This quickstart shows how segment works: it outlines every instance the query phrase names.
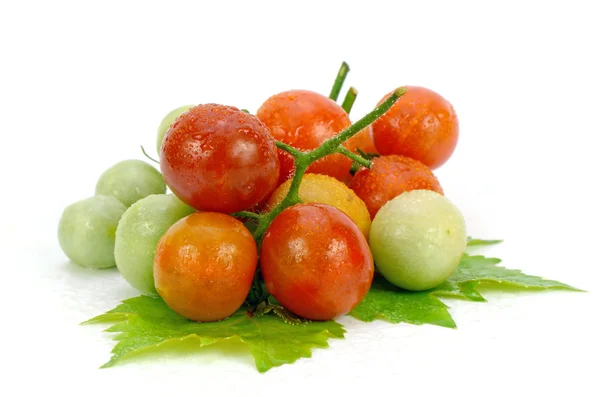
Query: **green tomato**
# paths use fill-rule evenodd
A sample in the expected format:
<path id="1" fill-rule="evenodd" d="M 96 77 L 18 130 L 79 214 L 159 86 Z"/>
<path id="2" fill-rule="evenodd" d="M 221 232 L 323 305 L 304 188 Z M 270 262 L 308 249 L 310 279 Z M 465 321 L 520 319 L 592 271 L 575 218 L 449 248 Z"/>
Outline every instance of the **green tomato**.
<path id="1" fill-rule="evenodd" d="M 139 200 L 152 194 L 164 194 L 166 191 L 166 185 L 160 172 L 155 168 L 146 162 L 139 160 L 127 160 L 117 163 L 102 173 L 96 185 L 96 195 L 108 195 L 116 198 L 128 207 Z"/>
<path id="2" fill-rule="evenodd" d="M 119 220 L 126 210 L 126 206 L 114 197 L 98 195 L 74 203 L 65 208 L 59 222 L 58 231 L 58 240 L 63 251 L 71 261 L 83 267 L 100 269 L 114 267 L 116 263 L 114 255 L 115 234 Z"/>
<path id="3" fill-rule="evenodd" d="M 377 268 L 385 278 L 393 284 L 406 290 L 419 291 L 434 288 L 446 280 L 457 268 L 466 249 L 467 237 L 465 221 L 457 207 L 444 196 L 429 190 L 415 190 L 401 194 L 384 205 L 373 219 L 369 237 L 369 242 Z"/>
<path id="4" fill-rule="evenodd" d="M 194 212 L 193 208 L 189 207 L 173 195 L 159 194 L 161 195 L 152 195 L 140 200 L 129 207 L 119 222 L 116 233 L 115 256 L 117 267 L 125 279 L 135 288 L 142 293 L 150 295 L 157 293 L 154 285 L 153 266 L 156 247 L 159 240 L 169 227 L 182 218 Z"/>
<path id="5" fill-rule="evenodd" d="M 182 114 L 190 109 L 196 105 L 186 105 L 173 110 L 166 115 L 161 122 L 158 128 L 157 133 L 157 139 L 156 143 L 157 147 L 157 152 L 160 156 L 161 147 L 166 133 L 174 121 Z"/>

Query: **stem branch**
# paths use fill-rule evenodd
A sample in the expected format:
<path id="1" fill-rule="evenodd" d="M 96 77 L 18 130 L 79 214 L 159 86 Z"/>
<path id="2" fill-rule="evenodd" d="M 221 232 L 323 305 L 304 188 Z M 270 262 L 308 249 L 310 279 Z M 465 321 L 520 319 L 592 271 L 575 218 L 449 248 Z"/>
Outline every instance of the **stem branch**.
<path id="1" fill-rule="evenodd" d="M 345 141 L 352 137 L 371 124 L 388 111 L 401 96 L 405 94 L 406 88 L 401 87 L 395 90 L 384 102 L 362 118 L 335 136 L 327 140 L 319 147 L 305 154 L 307 154 L 313 162 L 332 153 L 337 152 L 337 148 Z"/>
<path id="2" fill-rule="evenodd" d="M 337 151 L 339 153 L 353 160 L 354 162 L 359 164 L 367 168 L 371 168 L 372 164 L 373 163 L 369 160 L 359 155 L 354 153 L 342 146 L 340 146 Z"/>
<path id="3" fill-rule="evenodd" d="M 160 162 L 148 155 L 143 146 L 144 145 L 140 145 L 142 153 L 150 160 L 158 164 L 160 164 Z"/>
<path id="4" fill-rule="evenodd" d="M 279 141 L 276 141 L 276 145 L 278 148 L 283 150 L 291 154 L 292 156 L 297 157 L 304 155 L 304 153 L 297 149 L 289 145 Z"/>
<path id="5" fill-rule="evenodd" d="M 288 192 L 285 198 L 260 219 L 259 223 L 254 231 L 253 236 L 259 245 L 260 246 L 264 234 L 274 218 L 280 214 L 285 209 L 289 207 L 302 202 L 298 193 L 302 179 L 311 160 L 304 154 L 302 154 L 295 158 L 295 172 Z"/>

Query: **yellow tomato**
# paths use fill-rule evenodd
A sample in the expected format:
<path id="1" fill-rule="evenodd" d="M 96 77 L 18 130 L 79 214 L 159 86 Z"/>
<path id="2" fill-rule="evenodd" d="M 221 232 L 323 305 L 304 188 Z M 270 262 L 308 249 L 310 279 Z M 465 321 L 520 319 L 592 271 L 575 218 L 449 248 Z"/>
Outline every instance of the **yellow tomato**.
<path id="1" fill-rule="evenodd" d="M 367 208 L 364 202 L 347 186 L 342 182 L 332 177 L 326 175 L 309 173 L 303 176 L 299 191 L 299 196 L 302 201 L 306 203 L 320 203 L 329 205 L 339 209 L 348 215 L 357 225 L 365 236 L 368 238 L 371 222 L 370 216 Z M 282 201 L 288 193 L 291 183 L 291 179 L 283 183 L 273 192 L 266 205 L 265 209 L 269 210 Z"/>

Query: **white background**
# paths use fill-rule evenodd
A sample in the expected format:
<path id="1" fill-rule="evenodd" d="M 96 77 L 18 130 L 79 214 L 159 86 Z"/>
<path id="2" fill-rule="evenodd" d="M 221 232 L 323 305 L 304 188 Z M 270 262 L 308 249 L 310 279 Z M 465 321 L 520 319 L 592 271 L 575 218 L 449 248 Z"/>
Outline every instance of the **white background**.
<path id="1" fill-rule="evenodd" d="M 176 395 L 184 390 L 188 395 L 304 395 L 357 392 L 402 395 L 541 395 L 549 391 L 580 396 L 597 395 L 597 317 L 599 213 L 597 198 L 600 71 L 598 57 L 600 30 L 593 1 L 443 2 L 391 1 L 303 2 L 124 2 L 6 1 L 0 5 L 0 83 L 2 206 L 1 225 L 2 267 L 1 358 L 3 395 L 53 391 L 63 395 Z M 141 158 L 140 143 L 154 152 L 155 131 L 164 114 L 182 104 L 212 102 L 230 104 L 255 111 L 268 96 L 292 88 L 311 89 L 327 94 L 342 60 L 351 64 L 348 82 L 360 90 L 352 118 L 363 116 L 389 90 L 403 84 L 421 85 L 436 90 L 453 103 L 460 119 L 460 142 L 451 160 L 436 172 L 449 198 L 463 210 L 471 236 L 505 239 L 505 243 L 486 252 L 504 259 L 503 265 L 579 286 L 590 293 L 488 293 L 489 304 L 449 301 L 458 330 L 378 322 L 366 325 L 346 318 L 347 339 L 315 351 L 313 357 L 259 374 L 243 349 L 227 357 L 212 349 L 186 356 L 155 356 L 105 370 L 96 369 L 107 360 L 113 343 L 100 326 L 79 327 L 78 323 L 115 306 L 122 299 L 137 295 L 114 271 L 86 271 L 68 263 L 58 246 L 55 226 L 65 205 L 93 194 L 96 179 L 105 168 L 125 158 Z"/>

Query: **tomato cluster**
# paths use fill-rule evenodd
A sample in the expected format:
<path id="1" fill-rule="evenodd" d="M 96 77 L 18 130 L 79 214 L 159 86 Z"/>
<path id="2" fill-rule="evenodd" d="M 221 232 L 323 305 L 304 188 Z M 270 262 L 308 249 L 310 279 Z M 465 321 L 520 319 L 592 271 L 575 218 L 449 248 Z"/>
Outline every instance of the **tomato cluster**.
<path id="1" fill-rule="evenodd" d="M 140 187 L 127 191 L 129 185 L 141 184 L 137 173 L 126 182 L 119 173 L 119 195 L 112 180 L 103 182 L 102 194 L 135 198 L 120 206 L 119 200 L 97 200 L 97 208 L 114 207 L 112 223 L 101 222 L 106 267 L 115 264 L 130 284 L 146 294 L 157 293 L 176 312 L 194 321 L 216 321 L 234 314 L 245 302 L 259 303 L 251 292 L 255 286 L 265 289 L 279 304 L 296 315 L 311 320 L 328 320 L 348 313 L 365 298 L 375 274 L 374 256 L 383 266 L 380 273 L 400 287 L 418 290 L 442 281 L 455 267 L 465 236 L 460 214 L 443 196 L 442 187 L 431 170 L 448 161 L 458 140 L 458 122 L 452 105 L 435 92 L 421 87 L 409 86 L 386 95 L 369 115 L 352 125 L 346 99 L 342 108 L 334 99 L 308 90 L 287 91 L 269 97 L 254 115 L 234 107 L 212 103 L 181 107 L 169 113 L 159 128 L 157 140 L 164 184 L 147 190 L 146 198 L 139 198 Z M 80 226 L 69 214 L 61 224 L 61 246 L 72 259 L 86 256 L 67 253 L 86 244 L 70 242 Z M 98 215 L 83 204 L 68 212 L 92 218 Z M 424 190 L 436 196 L 404 194 Z M 439 250 L 445 245 L 452 248 L 453 256 Z M 452 215 L 445 224 L 438 219 L 446 214 Z M 398 250 L 412 253 L 404 257 L 396 255 Z M 174 195 L 164 195 L 165 184 Z M 376 216 L 386 206 L 385 217 Z M 422 268 L 411 269 L 418 262 Z M 114 260 L 108 253 L 116 251 Z"/>

